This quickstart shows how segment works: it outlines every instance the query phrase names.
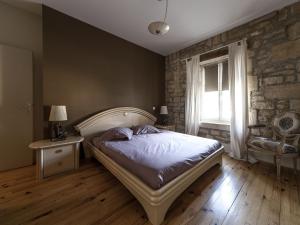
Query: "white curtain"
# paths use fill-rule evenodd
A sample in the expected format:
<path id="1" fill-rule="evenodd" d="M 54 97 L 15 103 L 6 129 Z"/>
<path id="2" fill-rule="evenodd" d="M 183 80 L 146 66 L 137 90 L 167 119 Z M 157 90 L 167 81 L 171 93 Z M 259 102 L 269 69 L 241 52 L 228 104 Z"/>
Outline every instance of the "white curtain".
<path id="1" fill-rule="evenodd" d="M 247 45 L 245 40 L 240 42 L 240 46 L 238 43 L 234 43 L 229 46 L 229 63 L 230 85 L 231 111 L 230 142 L 231 143 L 230 156 L 238 159 L 242 159 L 245 154 L 245 143 L 247 132 L 248 119 L 247 98 L 247 74 L 246 70 L 247 50 Z"/>
<path id="2" fill-rule="evenodd" d="M 202 70 L 203 70 L 200 64 L 199 56 L 195 56 L 189 61 L 187 61 L 186 69 L 187 69 L 186 89 L 186 93 L 185 116 L 185 130 L 187 134 L 196 135 L 198 134 L 200 122 L 201 102 L 202 74 Z"/>

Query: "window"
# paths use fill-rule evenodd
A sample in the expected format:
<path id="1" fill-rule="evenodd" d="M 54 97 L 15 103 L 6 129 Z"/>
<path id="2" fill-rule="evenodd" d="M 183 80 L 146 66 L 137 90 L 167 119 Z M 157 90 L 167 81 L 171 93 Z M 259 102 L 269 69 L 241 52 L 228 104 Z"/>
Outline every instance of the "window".
<path id="1" fill-rule="evenodd" d="M 202 95 L 201 119 L 203 122 L 220 123 L 226 123 L 230 122 L 230 95 L 229 90 L 228 67 L 228 59 L 223 60 L 217 59 L 212 61 L 211 63 L 211 59 L 209 64 L 204 64 L 203 80 Z"/>

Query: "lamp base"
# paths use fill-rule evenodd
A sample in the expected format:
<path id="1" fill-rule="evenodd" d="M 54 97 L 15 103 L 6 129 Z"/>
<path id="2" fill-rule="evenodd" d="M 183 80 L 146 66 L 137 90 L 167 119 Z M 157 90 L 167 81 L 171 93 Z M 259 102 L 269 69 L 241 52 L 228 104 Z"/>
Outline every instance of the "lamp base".
<path id="1" fill-rule="evenodd" d="M 163 125 L 168 125 L 169 121 L 169 119 L 168 115 L 161 114 L 160 116 L 161 118 L 160 124 Z"/>
<path id="2" fill-rule="evenodd" d="M 66 139 L 65 135 L 64 137 L 52 138 L 50 138 L 50 141 L 53 142 L 62 141 Z"/>
<path id="3" fill-rule="evenodd" d="M 52 123 L 51 126 L 50 136 L 50 140 L 54 142 L 57 141 L 61 141 L 66 139 L 64 130 L 62 124 L 59 122 L 55 123 Z"/>

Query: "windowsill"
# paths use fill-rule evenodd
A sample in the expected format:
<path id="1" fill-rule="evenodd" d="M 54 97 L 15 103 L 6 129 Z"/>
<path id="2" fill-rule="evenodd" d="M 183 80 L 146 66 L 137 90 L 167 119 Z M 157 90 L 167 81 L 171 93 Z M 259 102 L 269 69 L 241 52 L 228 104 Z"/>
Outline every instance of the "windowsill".
<path id="1" fill-rule="evenodd" d="M 219 130 L 230 131 L 230 123 L 226 123 L 210 121 L 204 121 L 200 122 L 200 128 L 204 128 L 215 129 Z"/>

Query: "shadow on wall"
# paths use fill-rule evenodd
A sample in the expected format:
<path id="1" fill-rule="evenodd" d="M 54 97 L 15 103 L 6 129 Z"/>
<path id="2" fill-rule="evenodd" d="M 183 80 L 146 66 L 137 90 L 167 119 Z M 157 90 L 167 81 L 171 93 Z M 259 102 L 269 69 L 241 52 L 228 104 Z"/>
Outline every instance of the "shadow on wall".
<path id="1" fill-rule="evenodd" d="M 37 15 L 40 16 L 42 15 L 42 0 L 29 0 L 25 1 L 17 0 L 1 0 L 1 2 L 8 4 L 17 8 L 19 8 L 29 12 Z"/>

